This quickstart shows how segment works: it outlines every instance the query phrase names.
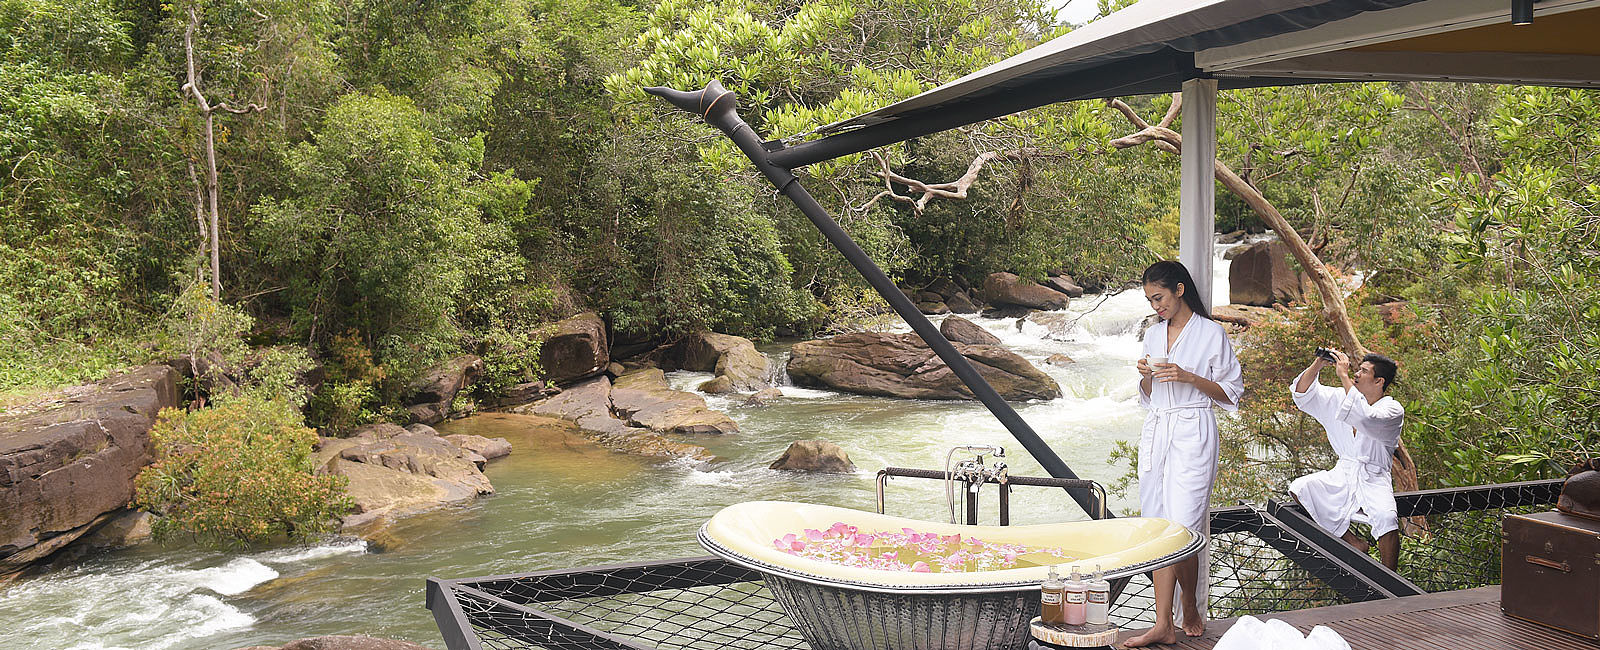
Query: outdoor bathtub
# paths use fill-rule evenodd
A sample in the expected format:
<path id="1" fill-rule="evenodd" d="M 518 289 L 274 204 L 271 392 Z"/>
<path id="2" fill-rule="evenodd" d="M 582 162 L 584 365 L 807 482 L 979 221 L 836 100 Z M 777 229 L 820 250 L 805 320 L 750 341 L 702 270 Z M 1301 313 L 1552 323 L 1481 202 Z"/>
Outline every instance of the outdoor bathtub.
<path id="1" fill-rule="evenodd" d="M 925 533 L 956 534 L 997 542 L 1061 548 L 1074 557 L 1061 563 L 1090 571 L 1099 564 L 1109 579 L 1123 578 L 1175 563 L 1199 551 L 1205 541 L 1178 524 L 1162 519 L 1131 518 L 1019 526 L 971 526 L 924 521 L 829 506 L 779 501 L 753 501 L 730 506 L 717 513 L 699 530 L 698 539 L 712 553 L 731 562 L 757 571 L 813 650 L 977 650 L 991 648 L 1024 648 L 1029 640 L 1028 623 L 1039 612 L 1039 586 L 1049 570 L 1046 566 L 954 573 L 919 573 L 848 567 L 793 555 L 776 548 L 773 540 L 808 528 L 825 529 L 840 521 L 867 531 L 898 531 L 906 526 Z"/>

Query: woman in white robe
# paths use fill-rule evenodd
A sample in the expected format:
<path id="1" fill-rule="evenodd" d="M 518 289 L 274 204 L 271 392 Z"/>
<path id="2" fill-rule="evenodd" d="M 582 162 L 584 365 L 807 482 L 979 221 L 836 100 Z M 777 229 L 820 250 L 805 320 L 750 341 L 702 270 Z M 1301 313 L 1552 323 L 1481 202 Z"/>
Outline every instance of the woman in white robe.
<path id="1" fill-rule="evenodd" d="M 1139 361 L 1141 405 L 1149 409 L 1140 439 L 1138 475 L 1142 516 L 1168 518 L 1206 537 L 1209 533 L 1209 503 L 1217 467 L 1219 440 L 1213 406 L 1235 411 L 1243 388 L 1242 371 L 1223 326 L 1211 320 L 1186 268 L 1177 262 L 1166 261 L 1150 266 L 1143 275 L 1145 296 L 1161 320 L 1146 331 L 1144 341 L 1145 357 Z M 1208 546 L 1197 556 L 1155 572 L 1156 620 L 1149 632 L 1124 642 L 1127 647 L 1176 642 L 1175 613 L 1183 615 L 1179 625 L 1188 636 L 1204 634 Z M 1182 604 L 1181 613 L 1173 610 L 1174 597 Z M 1151 363 L 1148 358 L 1164 358 L 1168 363 Z"/>

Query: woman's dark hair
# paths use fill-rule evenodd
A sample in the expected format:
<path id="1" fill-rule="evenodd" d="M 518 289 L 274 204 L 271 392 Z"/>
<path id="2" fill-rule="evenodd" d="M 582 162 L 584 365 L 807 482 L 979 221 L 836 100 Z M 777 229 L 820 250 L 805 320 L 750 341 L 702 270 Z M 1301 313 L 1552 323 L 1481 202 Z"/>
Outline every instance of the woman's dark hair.
<path id="1" fill-rule="evenodd" d="M 1385 393 L 1397 380 L 1397 365 L 1395 361 L 1383 355 L 1375 353 L 1369 353 L 1363 357 L 1362 361 L 1371 364 L 1374 376 L 1384 380 L 1383 388 Z"/>
<path id="2" fill-rule="evenodd" d="M 1186 287 L 1182 298 L 1193 312 L 1208 319 L 1210 315 L 1201 298 L 1194 282 L 1187 268 L 1179 262 L 1170 260 L 1153 263 L 1143 273 L 1142 280 L 1144 284 L 1156 284 L 1176 294 L 1179 283 Z"/>

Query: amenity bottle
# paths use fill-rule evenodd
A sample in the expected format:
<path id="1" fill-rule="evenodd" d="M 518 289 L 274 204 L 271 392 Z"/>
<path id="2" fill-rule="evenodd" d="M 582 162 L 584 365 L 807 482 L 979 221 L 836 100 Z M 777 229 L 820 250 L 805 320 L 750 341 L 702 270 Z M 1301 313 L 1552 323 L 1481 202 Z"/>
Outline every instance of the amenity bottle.
<path id="1" fill-rule="evenodd" d="M 1104 625 L 1109 624 L 1109 582 L 1105 580 L 1100 566 L 1096 564 L 1096 569 L 1092 577 L 1087 583 L 1086 623 L 1092 625 Z"/>
<path id="2" fill-rule="evenodd" d="M 1060 578 L 1055 566 L 1051 566 L 1047 578 L 1041 585 L 1041 622 L 1045 624 L 1059 624 L 1064 622 L 1063 613 L 1064 593 L 1065 585 Z"/>
<path id="3" fill-rule="evenodd" d="M 1087 587 L 1077 566 L 1073 566 L 1068 579 L 1065 584 L 1064 601 L 1062 606 L 1064 623 L 1071 625 L 1083 625 L 1086 621 L 1086 599 Z"/>

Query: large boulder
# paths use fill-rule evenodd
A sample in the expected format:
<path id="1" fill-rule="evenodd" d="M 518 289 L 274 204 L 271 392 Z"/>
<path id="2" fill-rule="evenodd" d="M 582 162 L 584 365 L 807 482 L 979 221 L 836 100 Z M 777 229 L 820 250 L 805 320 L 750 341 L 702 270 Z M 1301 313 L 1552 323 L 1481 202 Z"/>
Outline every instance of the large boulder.
<path id="1" fill-rule="evenodd" d="M 982 345 L 1003 345 L 1002 340 L 983 327 L 958 316 L 950 316 L 944 320 L 940 327 L 940 333 L 947 339 L 954 342 Z"/>
<path id="2" fill-rule="evenodd" d="M 1068 275 L 1062 273 L 1048 277 L 1043 284 L 1045 286 L 1067 295 L 1072 298 L 1077 298 L 1082 296 L 1085 292 L 1084 288 L 1080 286 Z"/>
<path id="3" fill-rule="evenodd" d="M 668 386 L 662 369 L 648 368 L 623 375 L 615 381 L 611 395 L 612 408 L 618 417 L 636 426 L 642 426 L 660 432 L 679 434 L 725 434 L 738 432 L 738 427 L 727 415 L 707 408 L 704 399 L 694 393 L 673 390 Z"/>
<path id="4" fill-rule="evenodd" d="M 484 361 L 475 355 L 460 355 L 429 368 L 407 388 L 411 395 L 407 408 L 417 422 L 428 424 L 437 424 L 449 416 L 452 405 L 457 395 L 476 381 L 484 372 Z"/>
<path id="5" fill-rule="evenodd" d="M 708 332 L 700 332 L 689 336 L 677 345 L 679 365 L 682 369 L 714 372 L 718 377 L 727 377 L 729 390 L 738 392 L 753 391 L 768 387 L 769 362 L 767 357 L 756 349 L 752 341 L 737 336 Z"/>
<path id="6" fill-rule="evenodd" d="M 842 448 L 836 444 L 821 440 L 805 440 L 791 443 L 782 456 L 770 465 L 769 469 L 831 473 L 854 473 L 856 468 Z"/>
<path id="7" fill-rule="evenodd" d="M 460 448 L 437 436 L 420 430 L 412 431 L 389 423 L 363 426 L 349 438 L 321 438 L 314 457 L 321 473 L 348 477 L 346 492 L 354 502 L 356 512 L 343 520 L 346 527 L 359 526 L 382 517 L 395 517 L 469 500 L 481 495 L 494 493 L 494 489 L 478 467 L 476 454 Z"/>
<path id="8" fill-rule="evenodd" d="M 866 332 L 843 335 L 824 340 L 805 341 L 794 346 L 787 370 L 797 384 L 824 387 L 853 393 L 913 399 L 973 399 L 971 392 L 938 356 L 913 334 L 889 334 Z M 1000 346 L 957 343 L 951 344 L 969 360 L 982 377 L 1004 398 L 1009 400 L 1054 399 L 1062 395 L 1055 381 L 1021 357 Z"/>
<path id="9" fill-rule="evenodd" d="M 45 557 L 84 534 L 130 502 L 134 492 L 133 479 L 150 460 L 149 433 L 160 409 L 177 405 L 177 371 L 166 365 L 147 366 L 92 384 L 70 388 L 47 400 L 12 409 L 0 418 L 0 582 L 32 562 Z"/>
<path id="10" fill-rule="evenodd" d="M 557 322 L 550 326 L 549 333 L 543 340 L 540 350 L 540 362 L 549 382 L 564 386 L 603 373 L 610 361 L 605 322 L 594 312 L 585 312 Z"/>
<path id="11" fill-rule="evenodd" d="M 1277 302 L 1286 303 L 1300 300 L 1302 296 L 1301 277 L 1292 270 L 1288 261 L 1289 249 L 1281 241 L 1269 240 L 1254 243 L 1232 260 L 1229 271 L 1230 302 L 1236 304 L 1267 306 Z"/>
<path id="12" fill-rule="evenodd" d="M 1014 274 L 1003 272 L 995 272 L 986 277 L 983 287 L 982 298 L 992 305 L 1015 305 L 1044 310 L 1057 310 L 1066 308 L 1070 302 L 1070 298 L 1065 294 L 1053 289 L 1031 282 L 1025 281 Z"/>
<path id="13" fill-rule="evenodd" d="M 980 307 L 971 299 L 965 291 L 958 291 L 945 300 L 945 305 L 951 313 L 962 314 L 976 313 L 980 311 Z"/>
<path id="14" fill-rule="evenodd" d="M 708 461 L 714 457 L 703 447 L 673 441 L 645 427 L 631 425 L 613 414 L 611 405 L 612 383 L 608 377 L 601 376 L 573 386 L 558 395 L 536 402 L 511 409 L 513 413 L 542 415 L 561 418 L 574 422 L 582 435 L 604 448 L 620 452 L 655 457 L 684 457 Z"/>

